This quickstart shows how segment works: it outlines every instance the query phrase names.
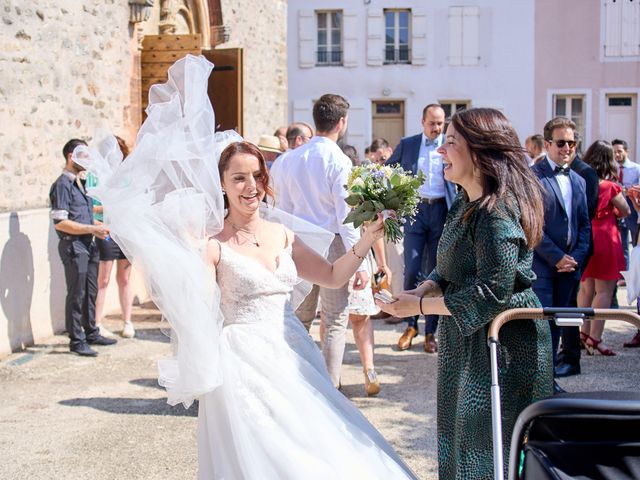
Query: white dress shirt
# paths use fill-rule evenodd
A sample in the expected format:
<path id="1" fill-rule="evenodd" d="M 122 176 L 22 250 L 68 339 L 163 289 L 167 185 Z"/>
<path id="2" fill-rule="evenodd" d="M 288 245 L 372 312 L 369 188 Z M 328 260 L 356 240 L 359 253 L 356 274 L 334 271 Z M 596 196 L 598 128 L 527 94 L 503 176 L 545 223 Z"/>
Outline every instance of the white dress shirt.
<path id="1" fill-rule="evenodd" d="M 555 174 L 555 178 L 559 186 L 563 200 L 563 204 L 568 221 L 568 234 L 567 241 L 569 245 L 571 243 L 572 235 L 571 224 L 572 226 L 572 187 L 569 175 L 559 174 Z M 547 157 L 547 160 L 552 170 L 559 166 Z"/>
<path id="2" fill-rule="evenodd" d="M 342 223 L 350 211 L 350 207 L 346 203 L 347 192 L 345 187 L 353 164 L 336 143 L 326 137 L 314 136 L 308 143 L 290 151 L 278 158 L 270 172 L 275 196 L 276 207 L 336 234 L 340 235 L 347 251 L 361 238 L 359 232 L 351 224 L 346 225 Z"/>
<path id="3" fill-rule="evenodd" d="M 419 195 L 424 198 L 428 198 L 432 199 L 445 197 L 445 186 L 442 157 L 436 150 L 442 145 L 444 138 L 443 134 L 439 135 L 433 142 L 429 141 L 427 146 L 427 138 L 423 133 L 421 137 L 421 141 L 418 159 L 418 170 L 423 172 L 427 178 L 419 190 Z"/>

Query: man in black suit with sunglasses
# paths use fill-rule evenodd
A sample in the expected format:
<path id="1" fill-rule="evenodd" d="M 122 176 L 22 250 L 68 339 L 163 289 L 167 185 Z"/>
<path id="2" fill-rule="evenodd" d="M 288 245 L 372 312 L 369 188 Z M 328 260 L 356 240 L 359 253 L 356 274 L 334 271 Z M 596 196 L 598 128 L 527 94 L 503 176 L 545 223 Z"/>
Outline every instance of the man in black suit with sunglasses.
<path id="1" fill-rule="evenodd" d="M 558 117 L 548 121 L 544 128 L 545 145 L 548 155 L 531 168 L 545 189 L 544 202 L 544 220 L 543 239 L 534 251 L 533 269 L 538 278 L 533 284 L 533 288 L 544 307 L 567 307 L 574 306 L 580 279 L 580 271 L 589 249 L 591 234 L 591 228 L 587 205 L 585 180 L 570 168 L 576 144 L 575 137 L 575 124 L 569 119 Z M 551 330 L 554 367 L 557 367 L 557 353 L 561 330 L 551 321 Z M 564 368 L 560 376 L 580 373 L 579 356 L 577 360 L 569 359 L 575 363 Z"/>

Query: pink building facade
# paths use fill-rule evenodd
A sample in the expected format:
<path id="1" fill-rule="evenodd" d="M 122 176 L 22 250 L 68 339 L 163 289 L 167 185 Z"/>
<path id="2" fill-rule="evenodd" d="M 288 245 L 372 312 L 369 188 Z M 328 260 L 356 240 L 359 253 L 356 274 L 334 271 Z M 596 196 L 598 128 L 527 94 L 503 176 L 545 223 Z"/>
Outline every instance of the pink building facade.
<path id="1" fill-rule="evenodd" d="M 582 136 L 584 150 L 595 140 L 621 138 L 628 142 L 630 159 L 640 163 L 640 127 L 640 1 L 634 0 L 535 0 L 535 103 L 534 122 L 536 133 L 541 133 L 545 122 L 554 116 L 567 116 L 575 121 Z"/>

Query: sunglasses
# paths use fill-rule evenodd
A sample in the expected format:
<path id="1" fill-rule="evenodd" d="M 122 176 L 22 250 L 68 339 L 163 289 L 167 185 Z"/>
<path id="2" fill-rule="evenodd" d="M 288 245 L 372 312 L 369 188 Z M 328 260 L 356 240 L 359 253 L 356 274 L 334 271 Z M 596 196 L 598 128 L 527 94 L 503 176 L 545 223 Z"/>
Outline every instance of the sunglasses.
<path id="1" fill-rule="evenodd" d="M 547 140 L 549 143 L 554 144 L 559 148 L 564 148 L 566 144 L 571 149 L 575 148 L 577 142 L 573 140 Z"/>

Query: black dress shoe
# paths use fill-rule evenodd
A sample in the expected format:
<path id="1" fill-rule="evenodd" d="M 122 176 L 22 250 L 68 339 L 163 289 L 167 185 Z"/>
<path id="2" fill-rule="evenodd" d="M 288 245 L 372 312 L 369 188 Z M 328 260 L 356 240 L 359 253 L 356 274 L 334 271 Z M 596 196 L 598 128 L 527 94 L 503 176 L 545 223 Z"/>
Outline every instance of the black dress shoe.
<path id="1" fill-rule="evenodd" d="M 580 365 L 575 365 L 564 363 L 559 363 L 555 368 L 554 373 L 554 377 L 559 378 L 566 377 L 574 375 L 579 375 L 581 372 Z"/>
<path id="2" fill-rule="evenodd" d="M 567 393 L 563 388 L 559 386 L 555 380 L 553 382 L 553 394 L 556 395 L 560 394 Z"/>
<path id="3" fill-rule="evenodd" d="M 101 335 L 97 335 L 97 336 L 90 338 L 87 339 L 87 343 L 94 345 L 101 345 L 103 346 L 116 344 L 117 342 L 118 341 L 114 338 L 108 338 Z"/>
<path id="4" fill-rule="evenodd" d="M 90 348 L 87 343 L 84 342 L 70 347 L 70 352 L 81 356 L 94 357 L 98 355 L 98 352 Z"/>

